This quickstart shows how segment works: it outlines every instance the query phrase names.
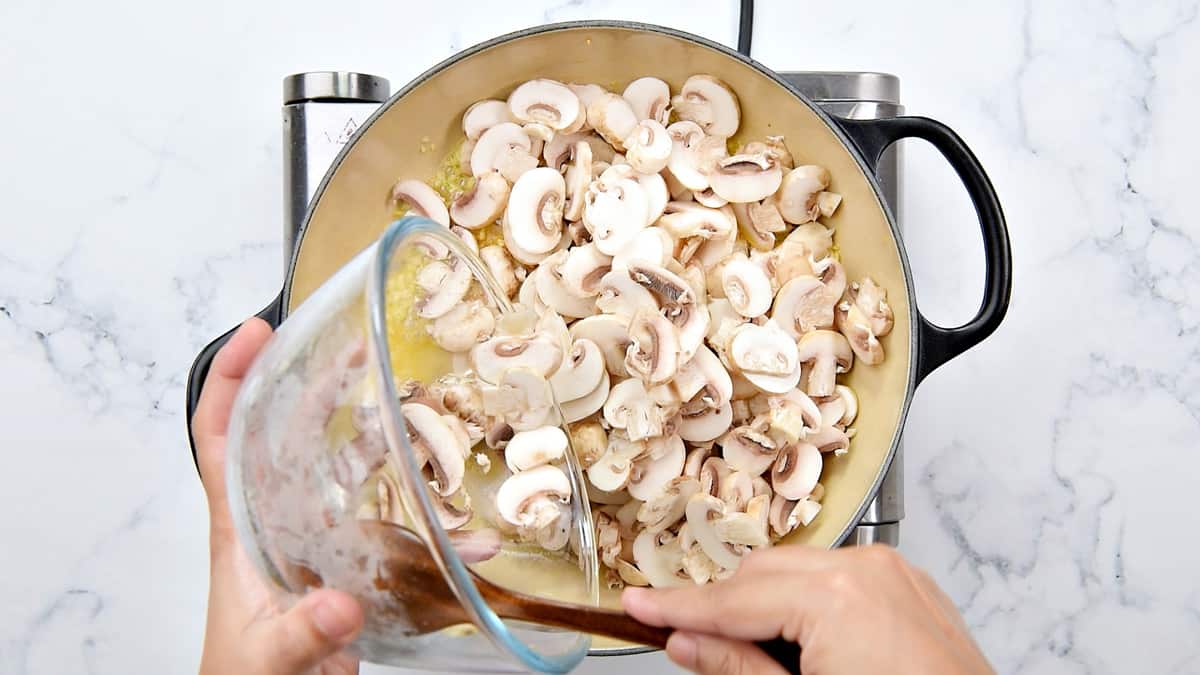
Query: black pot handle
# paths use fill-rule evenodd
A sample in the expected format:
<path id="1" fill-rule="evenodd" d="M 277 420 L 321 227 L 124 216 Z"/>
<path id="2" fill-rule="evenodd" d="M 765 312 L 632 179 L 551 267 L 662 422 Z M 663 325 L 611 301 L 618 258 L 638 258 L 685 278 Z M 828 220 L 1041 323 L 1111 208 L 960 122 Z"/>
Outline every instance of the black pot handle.
<path id="1" fill-rule="evenodd" d="M 189 441 L 194 463 L 199 471 L 195 442 L 192 433 L 192 420 L 206 379 L 213 360 L 220 349 L 232 336 L 239 326 L 235 326 L 211 342 L 199 352 L 189 372 L 186 390 L 186 421 Z M 282 291 L 275 299 L 256 315 L 271 325 L 273 329 L 278 327 L 282 320 Z"/>
<path id="2" fill-rule="evenodd" d="M 1012 266 L 1010 245 L 1004 216 L 996 193 L 979 161 L 959 136 L 945 124 L 923 117 L 896 117 L 868 120 L 834 119 L 853 140 L 870 166 L 876 168 L 883 152 L 893 143 L 903 138 L 919 138 L 932 144 L 950 164 L 962 181 L 975 208 L 982 233 L 985 257 L 985 284 L 982 303 L 975 317 L 965 324 L 955 328 L 945 328 L 935 325 L 919 313 L 916 377 L 918 383 L 941 365 L 969 349 L 994 332 L 1006 314 L 1011 295 Z"/>

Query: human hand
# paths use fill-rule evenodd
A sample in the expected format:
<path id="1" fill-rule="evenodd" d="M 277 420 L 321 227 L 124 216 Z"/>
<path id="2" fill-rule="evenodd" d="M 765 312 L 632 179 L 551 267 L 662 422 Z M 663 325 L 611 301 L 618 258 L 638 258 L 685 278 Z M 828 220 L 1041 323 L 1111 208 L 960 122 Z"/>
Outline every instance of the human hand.
<path id="1" fill-rule="evenodd" d="M 800 669 L 806 675 L 838 675 L 879 672 L 981 675 L 994 673 L 953 604 L 924 571 L 914 568 L 893 548 L 877 545 L 831 550 L 794 546 L 782 546 L 751 553 L 730 579 L 712 584 L 671 589 L 628 588 L 622 598 L 625 611 L 646 624 L 676 628 L 667 645 L 667 653 L 676 664 L 703 675 L 785 674 L 783 669 L 752 643 L 781 637 L 801 646 Z"/>
<path id="2" fill-rule="evenodd" d="M 270 326 L 254 317 L 241 326 L 214 358 L 191 425 L 201 474 L 210 509 L 210 587 L 206 633 L 200 669 L 201 675 L 236 673 L 248 675 L 298 675 L 302 673 L 345 675 L 358 672 L 358 660 L 340 651 L 353 640 L 363 625 L 363 613 L 352 596 L 332 589 L 315 590 L 286 611 L 278 607 L 238 541 L 232 525 L 226 493 L 224 463 L 227 427 L 236 395 L 244 375 L 271 334 Z"/>

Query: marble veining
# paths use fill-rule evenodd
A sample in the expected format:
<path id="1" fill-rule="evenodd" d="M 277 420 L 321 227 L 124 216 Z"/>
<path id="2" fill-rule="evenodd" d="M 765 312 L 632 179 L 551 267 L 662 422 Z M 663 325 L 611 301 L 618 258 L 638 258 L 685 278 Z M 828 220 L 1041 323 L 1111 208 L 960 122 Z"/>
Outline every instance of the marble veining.
<path id="1" fill-rule="evenodd" d="M 1015 270 L 1012 309 L 997 335 L 928 378 L 916 395 L 906 434 L 906 508 L 901 548 L 946 587 L 999 671 L 1011 673 L 1200 673 L 1200 551 L 1195 493 L 1200 463 L 1200 226 L 1189 210 L 1199 178 L 1194 113 L 1199 107 L 1200 1 L 1074 0 L 1059 2 L 796 3 L 759 0 L 753 56 L 775 69 L 883 70 L 899 74 L 907 111 L 947 122 L 971 145 L 1000 193 L 1010 224 Z M 1 478 L 4 578 L 0 580 L 0 673 L 194 673 L 202 640 L 207 576 L 206 510 L 184 434 L 182 406 L 187 369 L 200 346 L 270 301 L 282 280 L 279 80 L 292 71 L 338 68 L 387 75 L 394 88 L 454 52 L 501 33 L 549 21 L 606 17 L 666 24 L 733 45 L 738 3 L 704 0 L 684 14 L 663 3 L 612 0 L 494 3 L 325 3 L 307 0 L 276 6 L 219 0 L 193 8 L 138 0 L 118 6 L 18 0 L 0 4 L 0 128 L 6 131 L 1 165 L 0 372 L 4 448 Z M 901 216 L 921 309 L 940 324 L 961 324 L 977 307 L 984 272 L 973 214 L 949 167 L 926 146 L 905 142 Z M 662 655 L 585 662 L 585 673 L 670 671 Z"/>

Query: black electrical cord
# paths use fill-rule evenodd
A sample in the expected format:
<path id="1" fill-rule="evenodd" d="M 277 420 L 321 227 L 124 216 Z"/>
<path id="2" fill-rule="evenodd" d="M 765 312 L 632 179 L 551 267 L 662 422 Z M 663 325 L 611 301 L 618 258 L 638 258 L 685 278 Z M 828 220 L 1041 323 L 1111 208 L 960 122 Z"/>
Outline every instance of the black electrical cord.
<path id="1" fill-rule="evenodd" d="M 753 29 L 754 4 L 753 0 L 741 0 L 740 5 L 740 14 L 737 51 L 745 56 L 750 57 Z"/>

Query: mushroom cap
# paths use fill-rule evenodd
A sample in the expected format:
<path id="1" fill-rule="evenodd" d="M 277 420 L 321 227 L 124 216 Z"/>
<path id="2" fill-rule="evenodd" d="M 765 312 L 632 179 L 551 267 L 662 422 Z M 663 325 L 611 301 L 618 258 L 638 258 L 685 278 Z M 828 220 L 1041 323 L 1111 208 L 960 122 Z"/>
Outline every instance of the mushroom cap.
<path id="1" fill-rule="evenodd" d="M 601 379 L 594 389 L 582 397 L 568 401 L 560 402 L 560 408 L 565 422 L 570 423 L 585 419 L 600 410 L 603 406 L 610 392 L 610 379 L 608 371 L 604 370 L 601 374 Z"/>
<path id="2" fill-rule="evenodd" d="M 734 310 L 743 317 L 750 318 L 761 316 L 770 309 L 773 298 L 771 283 L 762 267 L 741 256 L 738 256 L 724 265 L 722 272 L 722 287 L 726 298 Z"/>
<path id="3" fill-rule="evenodd" d="M 630 136 L 639 121 L 628 101 L 616 94 L 606 92 L 591 101 L 587 108 L 587 121 L 617 152 L 623 152 L 625 148 L 623 141 Z"/>
<path id="4" fill-rule="evenodd" d="M 676 326 L 655 310 L 640 309 L 631 320 L 629 330 L 630 344 L 627 349 L 625 362 L 626 368 L 632 375 L 640 378 L 648 385 L 660 384 L 669 381 L 677 373 L 679 357 L 679 335 Z"/>
<path id="5" fill-rule="evenodd" d="M 659 311 L 659 305 L 656 297 L 644 286 L 635 280 L 627 267 L 623 269 L 612 269 L 601 278 L 596 303 L 597 308 L 606 313 L 630 319 L 642 310 Z"/>
<path id="6" fill-rule="evenodd" d="M 506 446 L 504 452 L 506 464 L 513 473 L 529 470 L 545 464 L 551 464 L 563 458 L 568 446 L 567 436 L 559 426 L 548 425 L 529 430 L 515 433 Z"/>
<path id="7" fill-rule="evenodd" d="M 719 209 L 714 209 L 692 202 L 671 201 L 667 203 L 659 223 L 671 236 L 680 239 L 698 237 L 706 241 L 731 236 L 735 231 L 735 222 L 729 219 L 727 215 Z"/>
<path id="8" fill-rule="evenodd" d="M 807 386 L 807 393 L 814 397 L 823 397 L 832 395 L 835 391 L 837 373 L 848 371 L 852 365 L 854 355 L 849 343 L 843 335 L 837 332 L 825 330 L 815 330 L 804 335 L 799 341 L 797 347 L 797 355 L 801 364 L 812 363 Z"/>
<path id="9" fill-rule="evenodd" d="M 585 109 L 594 100 L 607 93 L 607 89 L 599 85 L 590 83 L 586 84 L 568 83 L 566 86 L 577 95 Z"/>
<path id="10" fill-rule="evenodd" d="M 552 338 L 540 335 L 528 336 L 497 336 L 475 346 L 470 353 L 471 365 L 477 376 L 486 383 L 498 383 L 504 371 L 513 368 L 527 368 L 545 379 L 558 368 L 562 361 L 563 355 L 561 346 Z"/>
<path id="11" fill-rule="evenodd" d="M 596 296 L 600 291 L 600 280 L 611 270 L 613 258 L 602 253 L 592 242 L 585 245 L 572 247 L 567 251 L 565 260 L 557 270 L 567 290 L 578 297 L 587 298 Z"/>
<path id="12" fill-rule="evenodd" d="M 823 464 L 821 453 L 815 445 L 803 441 L 785 446 L 780 452 L 771 473 L 771 482 L 776 494 L 791 500 L 799 500 L 809 495 L 819 479 Z"/>
<path id="13" fill-rule="evenodd" d="M 646 225 L 645 219 L 649 208 L 646 193 L 638 181 L 626 177 L 609 182 L 602 180 L 593 182 L 584 197 L 583 220 L 599 249 L 607 255 L 614 255 L 634 238 Z"/>
<path id="14" fill-rule="evenodd" d="M 456 259 L 450 263 L 435 260 L 427 264 L 418 272 L 417 285 L 423 292 L 423 296 L 416 302 L 417 312 L 420 317 L 428 319 L 435 319 L 446 314 L 461 302 L 470 288 L 473 278 L 470 270 L 463 261 Z"/>
<path id="15" fill-rule="evenodd" d="M 646 221 L 648 227 L 654 225 L 664 212 L 666 205 L 671 198 L 664 178 L 658 172 L 649 174 L 637 174 L 636 179 L 645 192 L 648 210 Z"/>
<path id="16" fill-rule="evenodd" d="M 642 174 L 656 174 L 667 166 L 673 147 L 671 136 L 662 124 L 652 119 L 644 119 L 635 126 L 633 130 L 624 140 L 626 160 L 635 171 Z"/>
<path id="17" fill-rule="evenodd" d="M 461 440 L 434 409 L 421 403 L 403 403 L 400 408 L 408 434 L 408 440 L 417 456 L 425 460 L 433 472 L 436 492 L 443 497 L 454 493 L 461 487 L 465 468 L 464 455 L 470 450 L 462 447 Z"/>
<path id="18" fill-rule="evenodd" d="M 659 545 L 658 541 L 665 533 L 654 533 L 644 529 L 633 542 L 632 553 L 638 569 L 652 587 L 659 588 L 681 587 L 691 583 L 679 574 L 684 554 L 677 539 L 673 538 L 667 543 Z"/>
<path id="19" fill-rule="evenodd" d="M 817 202 L 818 210 L 821 216 L 827 218 L 831 217 L 836 211 L 842 200 L 842 195 L 833 192 L 823 191 L 817 195 Z"/>
<path id="20" fill-rule="evenodd" d="M 725 158 L 717 162 L 715 168 L 708 173 L 708 181 L 713 192 L 721 198 L 729 202 L 740 203 L 757 202 L 774 194 L 781 185 L 783 174 L 777 163 L 765 153 L 751 155 L 741 154 Z"/>
<path id="21" fill-rule="evenodd" d="M 520 126 L 511 122 L 503 122 L 487 129 L 477 140 L 471 155 L 471 174 L 479 177 L 501 168 L 501 163 L 511 158 L 511 151 L 519 151 L 528 155 L 532 148 L 532 141 Z"/>
<path id="22" fill-rule="evenodd" d="M 828 257 L 813 263 L 813 271 L 825 285 L 829 295 L 835 298 L 841 298 L 846 289 L 847 279 L 844 266 L 832 257 Z"/>
<path id="23" fill-rule="evenodd" d="M 726 514 L 725 502 L 706 494 L 700 493 L 690 498 L 685 509 L 685 513 L 690 534 L 708 557 L 719 566 L 726 569 L 735 569 L 740 565 L 742 557 L 731 546 L 720 540 L 715 529 L 715 522 Z"/>
<path id="24" fill-rule="evenodd" d="M 514 242 L 522 249 L 534 254 L 547 253 L 557 246 L 563 234 L 563 211 L 565 199 L 565 185 L 563 176 L 553 169 L 542 167 L 526 171 L 512 187 L 506 213 Z"/>
<path id="25" fill-rule="evenodd" d="M 760 476 L 775 463 L 780 450 L 780 446 L 768 436 L 749 426 L 741 426 L 731 430 L 721 438 L 722 455 L 731 468 L 755 476 Z"/>
<path id="26" fill-rule="evenodd" d="M 462 126 L 467 139 L 475 141 L 486 131 L 490 128 L 504 122 L 514 122 L 507 102 L 498 100 L 489 99 L 478 101 L 467 108 L 462 119 Z"/>
<path id="27" fill-rule="evenodd" d="M 558 509 L 571 498 L 571 490 L 567 475 L 555 465 L 544 465 L 509 476 L 497 490 L 496 501 L 499 514 L 506 522 L 517 526 L 539 528 L 548 524 L 558 517 Z"/>
<path id="28" fill-rule="evenodd" d="M 645 529 L 653 533 L 661 532 L 675 525 L 683 517 L 687 501 L 700 490 L 700 484 L 694 476 L 678 476 L 667 482 L 659 492 L 645 499 L 638 509 L 637 520 L 644 524 Z"/>
<path id="29" fill-rule="evenodd" d="M 625 89 L 622 95 L 629 103 L 638 120 L 653 120 L 665 125 L 668 119 L 671 96 L 669 86 L 663 80 L 652 77 L 644 77 L 633 80 Z"/>
<path id="30" fill-rule="evenodd" d="M 693 197 L 694 201 L 708 208 L 721 208 L 730 202 L 717 194 L 711 186 L 703 190 L 693 192 Z"/>
<path id="31" fill-rule="evenodd" d="M 745 324 L 738 326 L 730 340 L 728 354 L 731 361 L 751 383 L 769 393 L 783 393 L 795 387 L 799 379 L 799 362 L 796 342 L 775 324 L 768 322 L 764 326 Z M 756 377 L 760 375 L 765 375 L 792 381 L 790 386 L 780 388 L 782 384 Z"/>
<path id="32" fill-rule="evenodd" d="M 517 261 L 525 266 L 536 266 L 548 257 L 552 253 L 567 248 L 571 242 L 565 237 L 561 238 L 557 247 L 551 251 L 543 253 L 533 253 L 519 246 L 513 239 L 513 231 L 506 211 L 501 220 L 501 228 L 506 251 Z"/>
<path id="33" fill-rule="evenodd" d="M 588 339 L 597 344 L 605 358 L 606 371 L 614 376 L 623 378 L 629 375 L 624 363 L 628 340 L 629 319 L 614 315 L 606 314 L 587 317 L 573 323 L 568 330 L 573 339 Z"/>
<path id="34" fill-rule="evenodd" d="M 513 118 L 525 123 L 540 123 L 557 131 L 572 128 L 585 113 L 579 98 L 572 90 L 562 83 L 548 79 L 535 79 L 519 85 L 509 96 L 508 102 Z"/>
<path id="35" fill-rule="evenodd" d="M 732 419 L 732 410 L 728 402 L 717 408 L 702 407 L 697 411 L 691 414 L 684 412 L 678 430 L 680 437 L 689 442 L 703 442 L 715 439 L 728 430 Z"/>
<path id="36" fill-rule="evenodd" d="M 418 180 L 408 179 L 397 182 L 391 191 L 391 199 L 393 204 L 402 202 L 408 204 L 410 212 L 427 218 L 448 227 L 450 223 L 450 217 L 445 204 L 440 195 L 427 184 Z"/>
<path id="37" fill-rule="evenodd" d="M 833 327 L 835 298 L 830 295 L 826 286 L 817 277 L 802 275 L 794 278 L 784 284 L 776 296 L 771 319 L 794 339 L 799 340 L 804 334 L 816 330 L 827 330 Z"/>
<path id="38" fill-rule="evenodd" d="M 686 454 L 683 442 L 677 435 L 669 436 L 664 444 L 666 449 L 657 458 L 653 454 L 639 459 L 635 462 L 627 489 L 633 498 L 644 502 L 658 496 L 672 480 L 681 476 Z"/>
<path id="39" fill-rule="evenodd" d="M 630 378 L 613 386 L 603 407 L 604 417 L 612 428 L 625 430 L 631 440 L 638 441 L 660 435 L 667 417 L 662 409 L 650 399 L 642 381 L 636 378 Z"/>
<path id="40" fill-rule="evenodd" d="M 829 186 L 830 174 L 824 167 L 811 165 L 797 166 L 783 176 L 775 197 L 776 205 L 784 220 L 793 224 L 802 224 L 814 221 L 820 213 L 818 202 L 818 194 Z"/>
<path id="41" fill-rule="evenodd" d="M 563 403 L 581 398 L 591 392 L 601 383 L 605 370 L 604 357 L 599 347 L 593 341 L 586 339 L 579 339 L 574 341 L 562 363 L 550 379 L 551 386 L 558 401 Z"/>
<path id="42" fill-rule="evenodd" d="M 612 258 L 612 270 L 627 270 L 630 263 L 636 261 L 657 266 L 663 266 L 671 258 L 675 240 L 661 227 L 653 226 L 642 230 Z"/>
<path id="43" fill-rule="evenodd" d="M 449 217 L 456 224 L 473 230 L 481 228 L 498 221 L 507 206 L 510 189 L 508 181 L 497 172 L 493 171 L 480 176 L 473 187 L 456 198 L 449 208 Z"/>
<path id="44" fill-rule="evenodd" d="M 705 190 L 709 185 L 707 175 L 701 168 L 702 163 L 716 151 L 707 140 L 703 129 L 692 121 L 680 121 L 669 125 L 667 129 L 672 141 L 672 148 L 667 165 L 668 172 L 682 187 L 689 191 Z"/>
<path id="45" fill-rule="evenodd" d="M 492 335 L 495 325 L 494 314 L 479 300 L 471 300 L 454 305 L 447 313 L 437 318 L 426 329 L 441 348 L 451 352 L 465 352 Z"/>
<path id="46" fill-rule="evenodd" d="M 581 141 L 586 142 L 590 149 L 593 163 L 610 163 L 614 155 L 613 149 L 597 134 L 591 132 L 569 133 L 558 133 L 543 146 L 541 153 L 547 167 L 561 171 L 567 162 L 571 161 L 577 143 Z"/>
<path id="47" fill-rule="evenodd" d="M 530 274 L 534 279 L 538 296 L 548 308 L 559 314 L 573 318 L 581 318 L 593 315 L 596 311 L 594 299 L 582 297 L 571 292 L 558 272 L 567 259 L 568 250 L 563 249 L 548 257 Z"/>
<path id="48" fill-rule="evenodd" d="M 632 475 L 634 462 L 644 453 L 644 444 L 630 442 L 615 434 L 609 438 L 609 445 L 605 453 L 587 469 L 588 480 L 597 488 L 606 492 L 615 492 L 623 489 L 628 485 Z"/>
<path id="49" fill-rule="evenodd" d="M 682 86 L 679 94 L 672 99 L 675 114 L 681 119 L 695 122 L 708 134 L 724 138 L 734 136 L 740 124 L 740 108 L 738 100 L 732 89 L 722 81 L 712 76 L 700 74 L 689 77 Z"/>

